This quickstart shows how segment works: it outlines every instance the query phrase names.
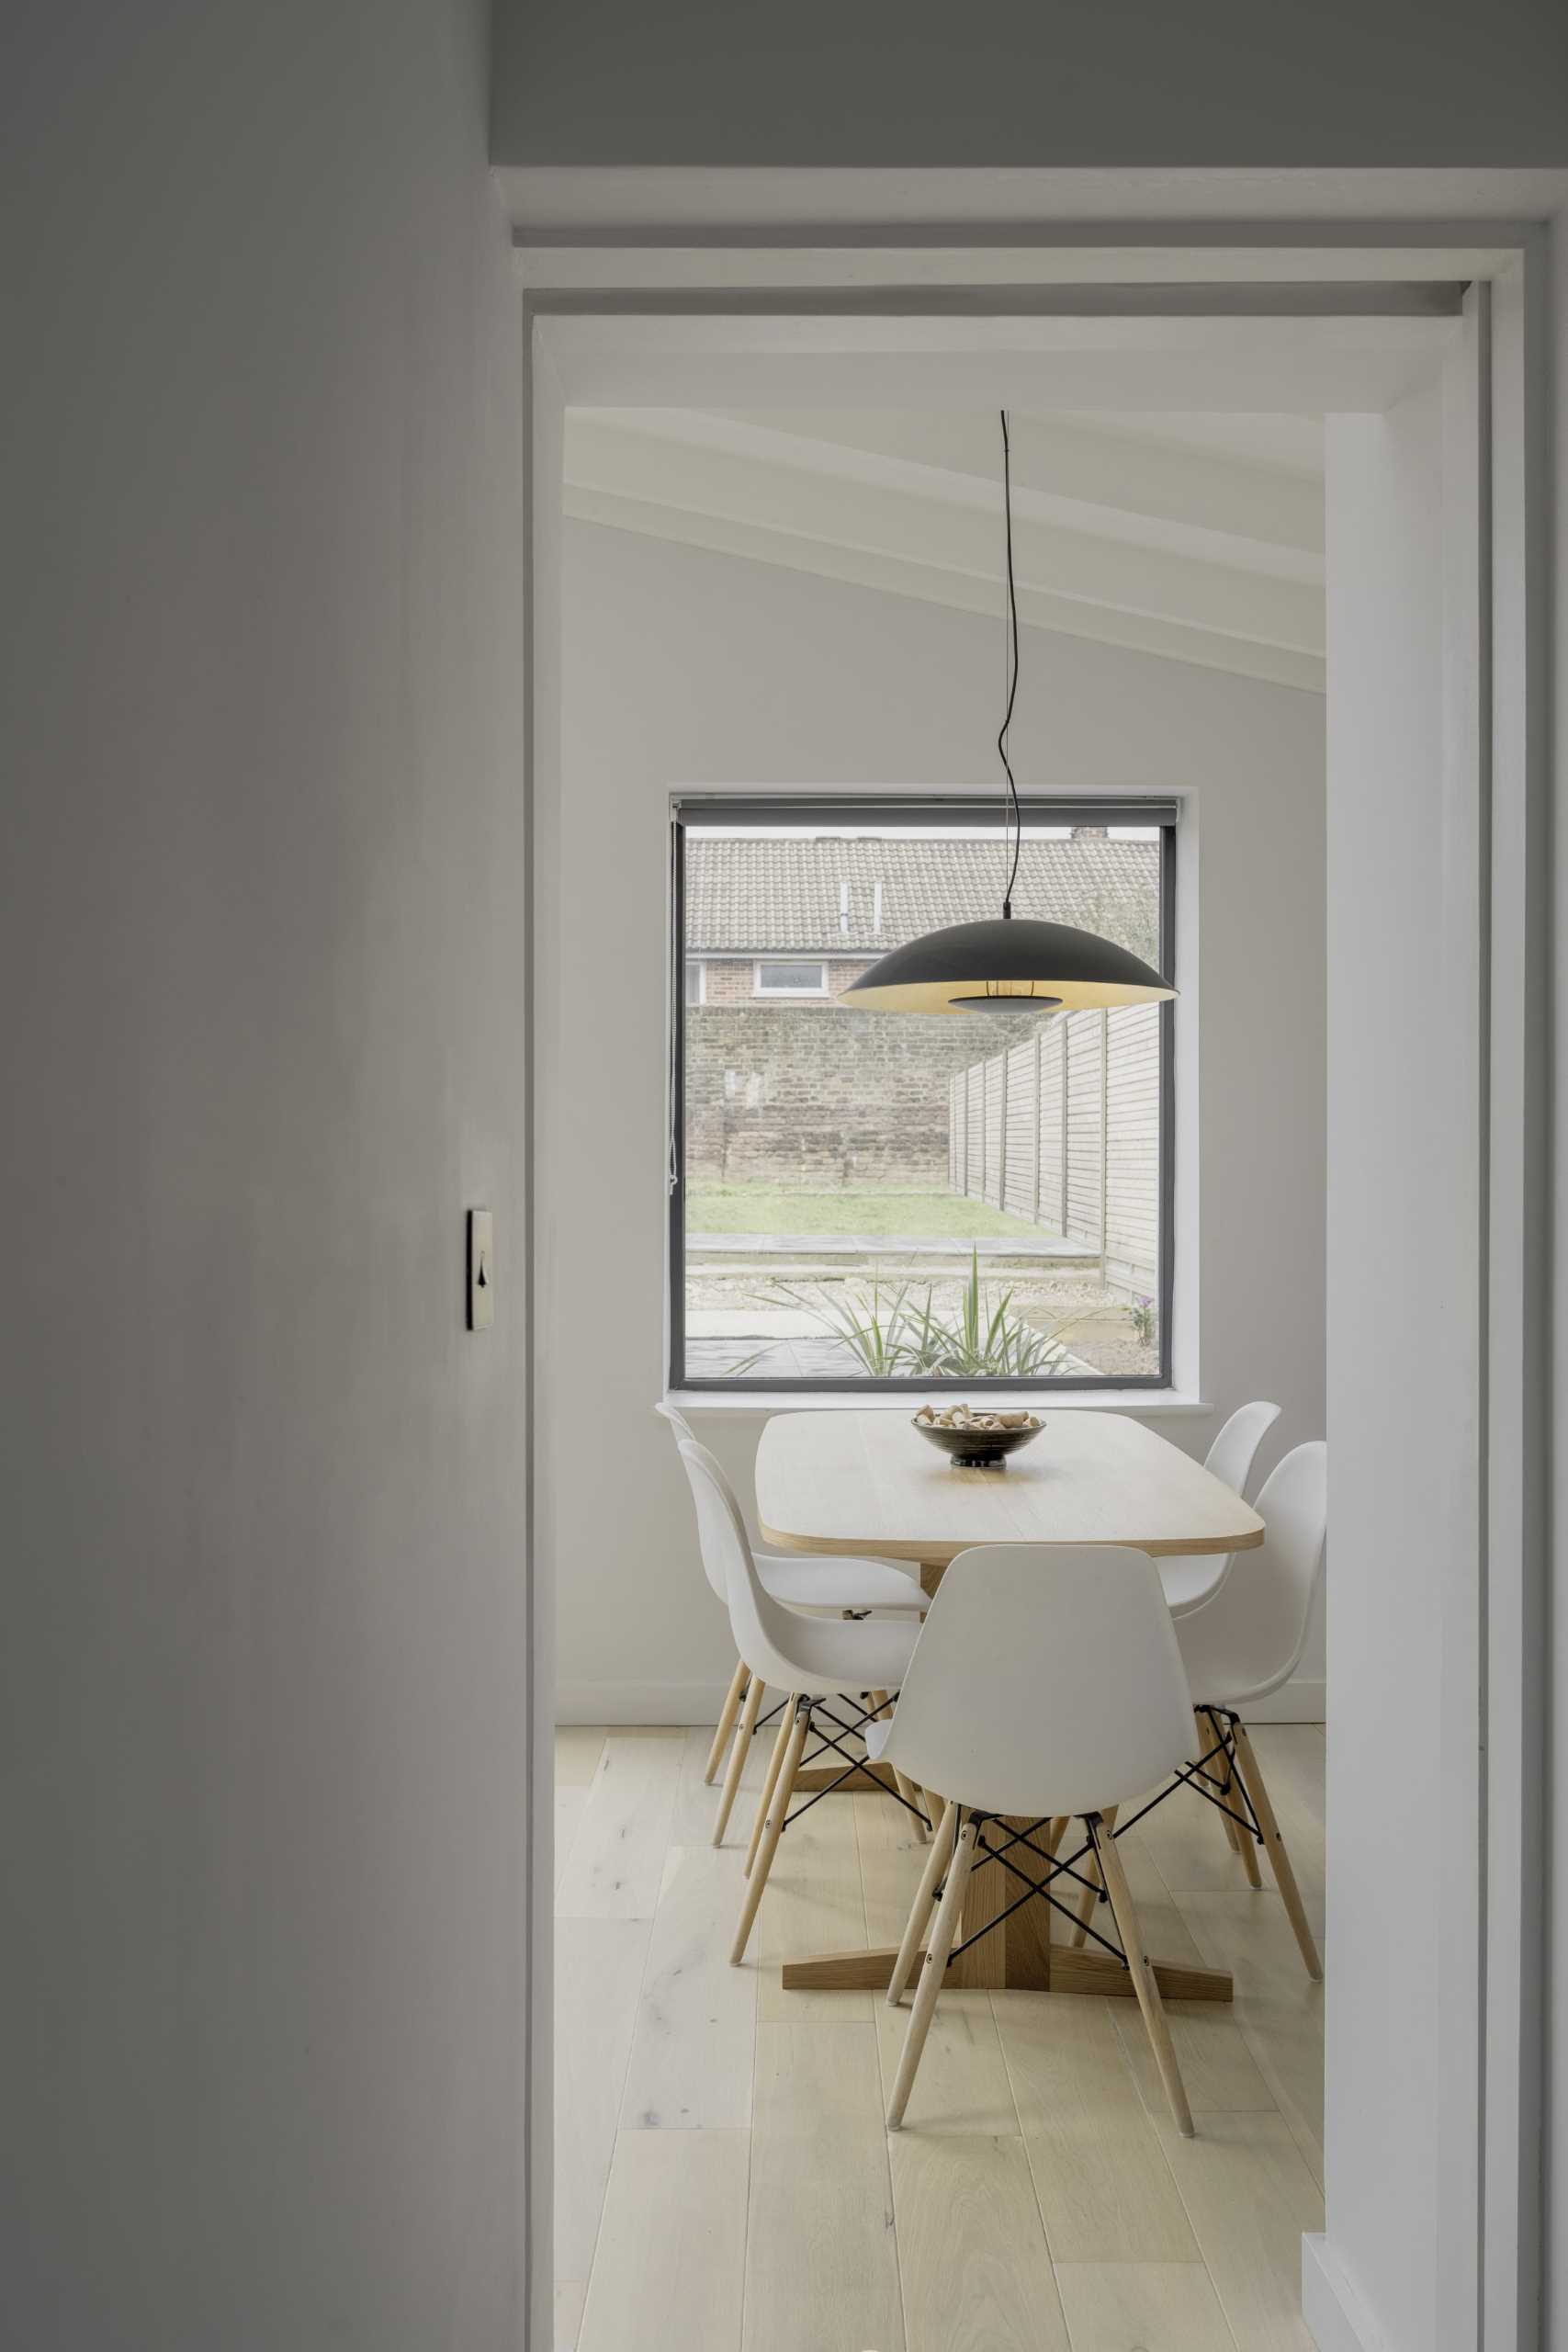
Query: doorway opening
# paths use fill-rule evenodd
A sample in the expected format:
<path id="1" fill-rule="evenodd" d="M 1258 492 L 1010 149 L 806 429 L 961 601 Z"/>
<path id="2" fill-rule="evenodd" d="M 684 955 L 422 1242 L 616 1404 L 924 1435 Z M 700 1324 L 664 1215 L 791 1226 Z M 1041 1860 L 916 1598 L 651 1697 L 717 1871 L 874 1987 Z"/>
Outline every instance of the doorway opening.
<path id="1" fill-rule="evenodd" d="M 1200 1458 L 1231 1405 L 1269 1395 L 1289 1413 L 1288 1443 L 1330 1432 L 1335 1565 L 1390 1544 L 1391 1448 L 1426 1458 L 1433 1438 L 1389 1401 L 1423 1315 L 1420 1265 L 1455 1272 L 1480 1366 L 1487 1071 L 1478 1012 L 1440 1042 L 1414 998 L 1368 994 L 1398 969 L 1392 931 L 1434 927 L 1485 994 L 1490 537 L 1479 527 L 1494 342 L 1483 293 L 1363 318 L 936 321 L 541 320 L 552 382 L 536 418 L 536 841 L 540 989 L 535 1026 L 536 1537 L 561 1745 L 559 2161 L 561 2323 L 592 2349 L 691 2275 L 675 2216 L 707 2212 L 718 2255 L 694 2308 L 715 2344 L 790 2342 L 825 2133 L 853 2168 L 827 2219 L 856 2345 L 917 2342 L 975 2282 L 918 2227 L 920 2162 L 951 2168 L 997 2143 L 967 2188 L 1006 2216 L 1007 2292 L 1091 2341 L 1089 2293 L 1142 2292 L 1139 2267 L 1180 2266 L 1233 2332 L 1292 2309 L 1301 2237 L 1323 2244 L 1310 1987 L 1286 1989 L 1284 1928 L 1186 1797 L 1149 1817 L 1138 1901 L 1237 1978 L 1230 2015 L 1182 2020 L 1218 2118 L 1192 2161 L 1167 2148 L 1126 2034 L 1087 2003 L 1055 2034 L 1053 2000 L 1011 1994 L 953 2031 L 972 2049 L 945 2094 L 970 2127 L 912 2134 L 892 2161 L 877 2120 L 892 2013 L 865 1995 L 784 1991 L 784 1945 L 873 1946 L 922 1868 L 918 1834 L 865 1791 L 826 1800 L 798 1830 L 748 1967 L 729 1968 L 724 1923 L 745 1845 L 715 1848 L 707 1767 L 732 1651 L 701 1574 L 669 1433 L 652 1415 L 670 1360 L 671 1050 L 691 1005 L 685 963 L 740 965 L 752 993 L 727 1022 L 833 1019 L 787 989 L 810 966 L 829 998 L 835 938 L 762 929 L 728 953 L 671 931 L 671 804 L 700 795 L 993 796 L 983 721 L 1000 666 L 992 587 L 964 560 L 900 553 L 901 505 L 963 542 L 965 432 L 998 395 L 1071 447 L 1079 495 L 1043 487 L 1038 527 L 1064 565 L 1045 585 L 1030 658 L 1043 676 L 1028 780 L 1043 792 L 1173 798 L 1180 814 L 1168 1377 L 1144 1396 L 1080 1396 L 1062 1410 L 1124 1409 Z M 1426 1994 L 1449 2021 L 1432 2122 L 1480 2164 L 1481 1784 L 1468 1729 L 1481 1718 L 1482 1461 L 1474 1437 L 1431 1509 L 1443 1559 L 1444 1657 L 1411 1655 L 1403 1737 L 1426 1744 L 1474 1847 L 1406 1854 L 1411 1901 L 1434 1916 Z M 1293 1691 L 1258 1736 L 1288 1839 L 1314 1886 L 1365 1890 L 1380 1842 L 1322 1830 L 1327 1654 L 1315 1625 Z M 772 1406 L 841 1408 L 841 1395 L 690 1393 L 703 1435 L 750 1509 L 758 1435 Z M 1086 2151 L 1059 2142 L 1066 2112 L 1126 2143 L 1148 2242 L 1075 2211 Z M 1411 1133 L 1377 1098 L 1396 1059 L 1426 1129 L 1427 1185 L 1391 1255 L 1388 1227 Z M 732 1137 L 780 1087 L 779 1061 L 738 1030 L 716 1079 Z M 1337 2063 L 1386 2023 L 1395 1988 L 1355 1934 L 1344 1941 L 1354 2027 L 1330 2068 L 1329 2172 Z M 1211 2177 L 1225 2162 L 1270 2186 L 1232 2267 Z M 1335 1748 L 1350 1776 L 1382 1768 L 1365 1689 L 1335 1690 Z M 615 1526 L 592 1493 L 580 1401 L 591 1394 L 617 1460 Z M 1447 2250 L 1458 2290 L 1478 2294 L 1482 2248 L 1471 2226 Z M 1327 505 L 1316 548 L 1300 544 L 1314 495 Z M 1410 1611 L 1384 1573 L 1367 1607 Z M 1473 1432 L 1481 1374 L 1450 1410 Z M 946 1073 L 948 1186 L 959 1123 Z M 1344 687 L 1322 698 L 1325 645 Z"/>

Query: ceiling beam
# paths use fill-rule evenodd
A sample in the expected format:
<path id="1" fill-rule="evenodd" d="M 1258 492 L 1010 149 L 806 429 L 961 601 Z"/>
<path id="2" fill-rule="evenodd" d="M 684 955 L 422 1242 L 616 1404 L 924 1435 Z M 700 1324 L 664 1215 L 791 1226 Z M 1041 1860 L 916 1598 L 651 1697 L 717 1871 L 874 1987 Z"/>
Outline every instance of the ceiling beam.
<path id="1" fill-rule="evenodd" d="M 1014 413 L 1010 416 L 1012 482 L 1015 514 L 1102 537 L 1321 584 L 1323 577 L 1323 496 L 1321 474 L 1106 431 L 1072 420 Z M 681 443 L 896 489 L 999 514 L 1002 503 L 1001 453 L 997 417 L 974 412 L 709 412 L 672 411 L 584 411 L 591 420 Z"/>
<path id="2" fill-rule="evenodd" d="M 910 583 L 906 589 L 969 609 L 999 611 L 1001 586 L 995 514 L 976 506 L 676 440 L 597 417 L 572 414 L 568 419 L 565 478 L 568 514 L 877 584 L 896 576 Z M 1289 656 L 1293 684 L 1322 673 L 1323 599 L 1317 584 L 1063 526 L 1026 514 L 1015 516 L 1015 559 L 1021 606 L 1038 626 L 1059 627 L 1071 610 L 1077 634 L 1105 634 L 1110 624 L 1092 615 L 1118 615 L 1116 642 L 1135 620 L 1166 649 L 1207 642 L 1212 665 L 1256 668 L 1258 659 Z"/>
<path id="3" fill-rule="evenodd" d="M 845 582 L 998 619 L 996 584 L 868 549 L 830 546 L 713 515 L 697 514 L 568 487 L 563 503 L 567 517 Z M 1020 624 L 1320 694 L 1325 691 L 1325 664 L 1322 655 L 1245 641 L 1191 626 L 1022 587 L 1019 594 Z"/>

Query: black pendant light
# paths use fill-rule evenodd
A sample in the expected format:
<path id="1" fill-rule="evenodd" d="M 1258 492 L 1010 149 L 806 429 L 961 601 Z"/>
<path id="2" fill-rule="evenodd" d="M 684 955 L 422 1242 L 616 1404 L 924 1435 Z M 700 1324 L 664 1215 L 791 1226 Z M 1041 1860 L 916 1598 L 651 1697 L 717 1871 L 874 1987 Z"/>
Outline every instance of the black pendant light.
<path id="1" fill-rule="evenodd" d="M 886 954 L 844 991 L 837 1001 L 849 1008 L 923 1013 L 1022 1013 L 1129 1005 L 1169 999 L 1177 993 L 1156 970 L 1127 949 L 1073 926 L 1014 916 L 1011 903 L 1022 835 L 1020 806 L 1007 747 L 1018 684 L 1019 634 L 1012 544 L 1010 438 L 1006 411 L 1001 412 L 1009 627 L 1008 693 L 998 747 L 1007 781 L 1012 857 L 998 919 L 953 925 L 927 934 Z"/>

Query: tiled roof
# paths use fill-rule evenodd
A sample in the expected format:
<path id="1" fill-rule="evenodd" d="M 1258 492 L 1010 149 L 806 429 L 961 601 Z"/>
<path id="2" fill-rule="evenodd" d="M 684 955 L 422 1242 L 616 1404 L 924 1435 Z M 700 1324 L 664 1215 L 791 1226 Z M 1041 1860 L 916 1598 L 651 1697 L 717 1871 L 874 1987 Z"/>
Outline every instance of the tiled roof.
<path id="1" fill-rule="evenodd" d="M 693 955 L 755 952 L 881 953 L 934 929 L 999 914 L 1006 867 L 1000 841 L 822 837 L 792 840 L 693 835 L 686 845 L 686 951 Z M 1017 914 L 1078 924 L 1151 953 L 1157 915 L 1158 842 L 1080 835 L 1071 839 L 1024 839 L 1013 898 Z M 876 885 L 881 884 L 881 924 L 876 927 Z"/>

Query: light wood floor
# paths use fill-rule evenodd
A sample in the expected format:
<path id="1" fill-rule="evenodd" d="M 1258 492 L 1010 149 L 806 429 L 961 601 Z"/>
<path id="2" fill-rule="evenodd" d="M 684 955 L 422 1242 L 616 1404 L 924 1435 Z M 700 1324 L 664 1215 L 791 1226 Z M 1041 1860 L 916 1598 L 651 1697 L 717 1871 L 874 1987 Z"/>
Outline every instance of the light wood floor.
<path id="1" fill-rule="evenodd" d="M 1122 1842 L 1152 1951 L 1233 1969 L 1235 2006 L 1172 2005 L 1175 2032 L 1198 2134 L 1185 2143 L 1170 2128 L 1134 2004 L 1022 1993 L 943 1995 L 902 2133 L 886 2136 L 882 2115 L 908 2018 L 869 1994 L 784 1994 L 780 1959 L 795 1952 L 897 1942 L 921 1865 L 902 1809 L 876 1796 L 828 1798 L 784 1838 L 745 1968 L 728 1966 L 751 1804 L 739 1804 L 725 1849 L 708 1845 L 715 1798 L 701 1779 L 711 1731 L 566 1729 L 558 1734 L 556 2271 L 558 2352 L 1274 2352 L 1311 2346 L 1297 2312 L 1302 2233 L 1321 2230 L 1322 1988 L 1307 1981 L 1276 1894 L 1249 1892 L 1213 1812 L 1180 1792 Z M 1314 1926 L 1322 1928 L 1324 1736 L 1317 1726 L 1272 1726 L 1254 1735 Z M 753 1791 L 767 1762 L 764 1734 L 747 1770 Z"/>

